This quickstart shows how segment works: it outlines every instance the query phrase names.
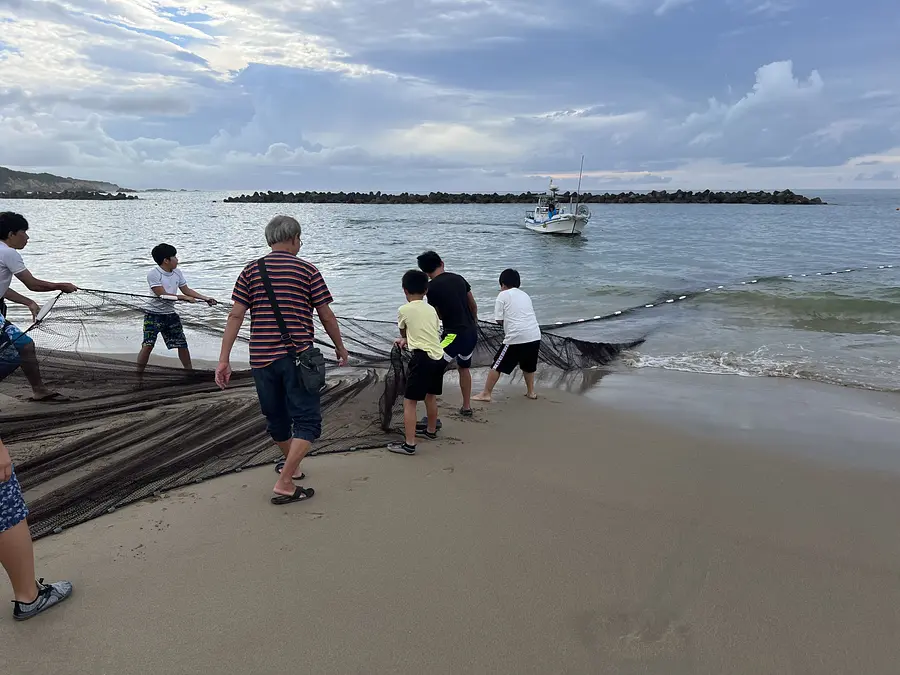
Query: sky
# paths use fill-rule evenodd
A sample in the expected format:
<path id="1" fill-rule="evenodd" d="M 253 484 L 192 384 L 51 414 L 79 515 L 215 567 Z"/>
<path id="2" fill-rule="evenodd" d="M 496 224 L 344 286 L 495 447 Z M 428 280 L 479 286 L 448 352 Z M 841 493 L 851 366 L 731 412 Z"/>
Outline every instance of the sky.
<path id="1" fill-rule="evenodd" d="M 518 191 L 543 188 L 550 176 L 566 190 L 576 186 L 582 154 L 585 158 L 584 190 L 900 188 L 900 2 L 887 0 L 479 0 L 0 0 L 0 166 L 115 182 L 121 186 L 227 190 Z"/>

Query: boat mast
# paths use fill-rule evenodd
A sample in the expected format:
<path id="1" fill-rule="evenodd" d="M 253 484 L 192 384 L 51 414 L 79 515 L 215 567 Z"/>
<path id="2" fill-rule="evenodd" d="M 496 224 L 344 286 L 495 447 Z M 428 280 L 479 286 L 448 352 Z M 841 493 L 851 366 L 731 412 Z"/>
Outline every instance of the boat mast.
<path id="1" fill-rule="evenodd" d="M 578 185 L 576 193 L 575 202 L 572 213 L 573 213 L 573 225 L 572 234 L 574 235 L 577 222 L 577 211 L 578 201 L 580 197 L 580 190 L 582 183 L 584 160 L 584 156 L 582 153 Z"/>

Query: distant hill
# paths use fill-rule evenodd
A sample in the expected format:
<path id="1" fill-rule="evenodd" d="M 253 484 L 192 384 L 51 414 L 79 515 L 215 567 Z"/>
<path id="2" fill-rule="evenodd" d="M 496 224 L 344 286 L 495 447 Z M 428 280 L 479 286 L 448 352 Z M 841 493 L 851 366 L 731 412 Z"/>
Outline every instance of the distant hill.
<path id="1" fill-rule="evenodd" d="M 118 185 L 106 182 L 82 180 L 69 177 L 62 177 L 46 173 L 32 173 L 16 171 L 0 166 L 0 192 L 24 191 L 29 192 L 53 192 L 74 191 L 107 192 L 114 193 L 121 189 Z"/>

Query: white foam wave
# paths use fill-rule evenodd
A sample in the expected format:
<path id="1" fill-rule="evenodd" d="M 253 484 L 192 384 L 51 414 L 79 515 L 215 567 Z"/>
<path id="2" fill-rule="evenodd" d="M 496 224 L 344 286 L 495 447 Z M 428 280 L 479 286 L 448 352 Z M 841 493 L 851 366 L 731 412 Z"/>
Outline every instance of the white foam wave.
<path id="1" fill-rule="evenodd" d="M 704 374 L 730 375 L 744 377 L 776 377 L 808 380 L 841 386 L 884 391 L 897 391 L 897 387 L 876 385 L 862 380 L 849 371 L 833 372 L 824 372 L 812 362 L 776 353 L 765 346 L 747 353 L 729 352 L 699 352 L 668 355 L 651 355 L 634 352 L 623 353 L 622 364 L 631 368 L 652 368 Z"/>

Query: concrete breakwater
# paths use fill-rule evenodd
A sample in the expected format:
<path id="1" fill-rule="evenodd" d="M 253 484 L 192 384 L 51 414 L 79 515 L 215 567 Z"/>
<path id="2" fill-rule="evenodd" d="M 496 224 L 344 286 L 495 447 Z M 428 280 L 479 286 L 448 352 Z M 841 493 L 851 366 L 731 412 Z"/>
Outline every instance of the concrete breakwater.
<path id="1" fill-rule="evenodd" d="M 378 192 L 288 192 L 257 192 L 230 197 L 222 201 L 229 203 L 319 203 L 352 204 L 532 204 L 544 193 L 455 193 L 433 192 L 426 194 L 403 193 L 389 194 Z M 664 191 L 607 193 L 601 194 L 583 193 L 577 198 L 580 203 L 614 204 L 733 204 L 812 205 L 826 204 L 818 197 L 809 198 L 788 190 L 768 192 L 764 191 L 753 192 L 689 191 L 676 190 L 671 192 Z M 558 195 L 559 203 L 565 203 L 575 198 L 575 193 L 565 192 Z"/>

